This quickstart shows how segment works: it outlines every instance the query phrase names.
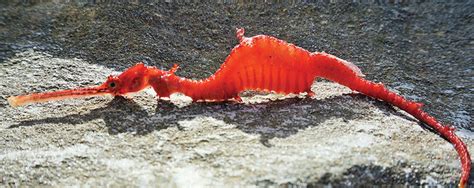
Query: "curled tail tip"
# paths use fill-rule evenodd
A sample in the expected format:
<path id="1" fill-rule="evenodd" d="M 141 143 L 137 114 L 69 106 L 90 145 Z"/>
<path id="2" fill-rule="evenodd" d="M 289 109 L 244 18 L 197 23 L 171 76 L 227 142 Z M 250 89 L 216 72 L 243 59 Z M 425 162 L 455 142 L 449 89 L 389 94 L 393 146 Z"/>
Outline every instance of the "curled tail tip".
<path id="1" fill-rule="evenodd" d="M 240 42 L 243 40 L 245 32 L 245 29 L 243 28 L 236 28 L 236 36 Z"/>

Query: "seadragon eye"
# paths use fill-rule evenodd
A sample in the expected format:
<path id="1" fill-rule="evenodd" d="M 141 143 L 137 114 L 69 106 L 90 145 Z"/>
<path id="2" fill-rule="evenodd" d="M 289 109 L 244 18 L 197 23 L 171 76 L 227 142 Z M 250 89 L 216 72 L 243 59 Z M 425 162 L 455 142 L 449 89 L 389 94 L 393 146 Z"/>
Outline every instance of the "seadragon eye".
<path id="1" fill-rule="evenodd" d="M 110 88 L 112 88 L 116 87 L 116 83 L 114 82 L 110 82 L 109 85 Z"/>

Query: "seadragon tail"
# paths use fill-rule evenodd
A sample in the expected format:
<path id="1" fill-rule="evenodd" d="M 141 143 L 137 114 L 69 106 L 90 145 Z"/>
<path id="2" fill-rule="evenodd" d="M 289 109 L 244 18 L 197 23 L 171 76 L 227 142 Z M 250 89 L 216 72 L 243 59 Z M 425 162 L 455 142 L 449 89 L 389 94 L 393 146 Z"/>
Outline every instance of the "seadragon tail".
<path id="1" fill-rule="evenodd" d="M 358 68 L 351 63 L 338 58 L 332 55 L 321 53 L 312 53 L 312 60 L 315 64 L 318 71 L 318 76 L 324 78 L 334 81 L 351 89 L 357 91 L 366 95 L 389 103 L 405 111 L 427 125 L 440 135 L 451 143 L 459 154 L 462 166 L 462 172 L 459 187 L 465 187 L 469 178 L 471 167 L 471 158 L 466 146 L 460 138 L 455 133 L 453 127 L 441 124 L 432 116 L 422 110 L 422 104 L 408 100 L 401 96 L 389 90 L 381 83 L 375 83 L 364 79 Z"/>

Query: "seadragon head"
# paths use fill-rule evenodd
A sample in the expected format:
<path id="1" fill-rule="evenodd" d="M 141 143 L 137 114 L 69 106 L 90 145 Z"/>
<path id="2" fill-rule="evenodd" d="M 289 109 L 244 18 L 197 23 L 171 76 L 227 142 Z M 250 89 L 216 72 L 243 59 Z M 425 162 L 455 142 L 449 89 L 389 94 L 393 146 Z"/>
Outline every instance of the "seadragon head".
<path id="1" fill-rule="evenodd" d="M 142 63 L 138 63 L 117 76 L 110 75 L 104 83 L 99 88 L 105 88 L 107 93 L 115 96 L 120 95 L 124 95 L 128 93 L 138 92 L 148 86 L 148 76 L 149 78 L 148 68 Z"/>
<path id="2" fill-rule="evenodd" d="M 8 100 L 11 106 L 19 106 L 28 104 L 33 103 L 45 102 L 50 101 L 85 97 L 92 96 L 109 95 L 118 96 L 140 91 L 148 86 L 148 68 L 142 63 L 138 63 L 117 76 L 110 75 L 104 83 L 98 86 L 89 87 L 72 89 L 49 92 L 39 93 L 17 96 L 9 97 Z"/>

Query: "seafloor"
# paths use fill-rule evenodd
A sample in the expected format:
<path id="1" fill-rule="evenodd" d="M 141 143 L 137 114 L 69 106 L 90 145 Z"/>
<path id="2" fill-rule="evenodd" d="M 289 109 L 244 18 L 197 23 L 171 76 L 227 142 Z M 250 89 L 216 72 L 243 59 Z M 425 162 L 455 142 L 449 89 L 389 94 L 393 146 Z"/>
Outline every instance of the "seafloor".
<path id="1" fill-rule="evenodd" d="M 456 185 L 460 174 L 460 163 L 452 146 L 437 135 L 424 128 L 410 116 L 384 103 L 356 94 L 336 84 L 323 82 L 312 85 L 317 98 L 286 98 L 273 94 L 247 94 L 243 104 L 229 103 L 189 103 L 184 96 L 173 96 L 172 102 L 155 100 L 151 91 L 142 92 L 132 99 L 101 97 L 37 104 L 16 108 L 9 107 L 6 99 L 12 95 L 100 84 L 110 73 L 117 73 L 139 61 L 165 69 L 176 63 L 180 64 L 178 75 L 193 78 L 204 78 L 215 72 L 236 43 L 235 28 L 245 27 L 247 36 L 262 34 L 272 35 L 312 51 L 325 51 L 352 62 L 361 68 L 367 79 L 382 82 L 391 89 L 410 99 L 425 103 L 424 109 L 442 122 L 454 125 L 470 150 L 474 149 L 474 128 L 472 124 L 474 80 L 474 4 L 469 2 L 392 4 L 388 3 L 168 3 L 69 3 L 0 1 L 0 185 L 107 186 L 219 186 L 223 185 L 248 186 L 293 185 L 311 186 L 334 185 L 354 186 L 365 185 Z"/>

